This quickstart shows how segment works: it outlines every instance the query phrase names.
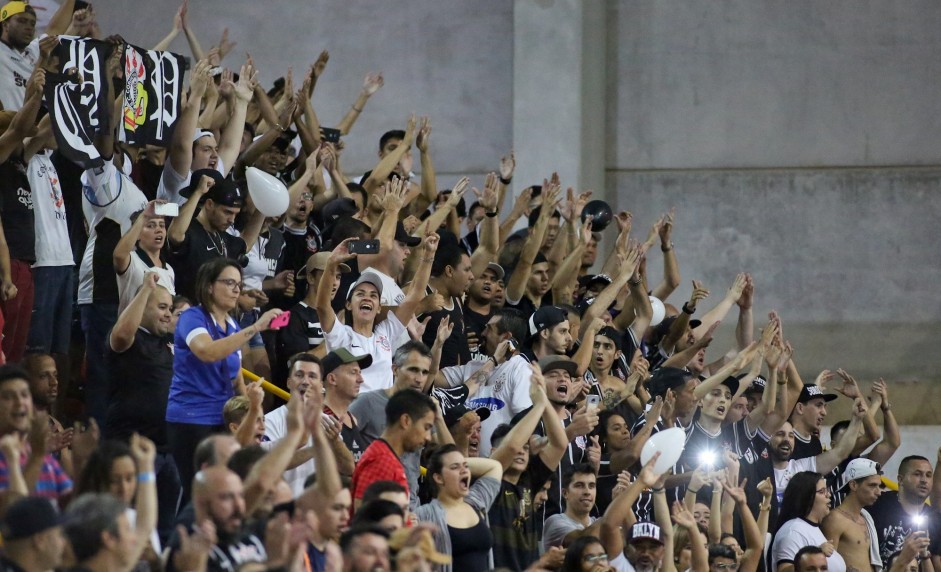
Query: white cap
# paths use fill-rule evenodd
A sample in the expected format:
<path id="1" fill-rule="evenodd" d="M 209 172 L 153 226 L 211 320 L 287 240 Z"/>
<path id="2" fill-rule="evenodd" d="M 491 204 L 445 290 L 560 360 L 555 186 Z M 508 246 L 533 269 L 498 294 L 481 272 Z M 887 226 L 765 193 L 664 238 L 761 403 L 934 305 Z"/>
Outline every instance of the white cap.
<path id="1" fill-rule="evenodd" d="M 852 481 L 868 477 L 882 474 L 880 465 L 874 461 L 864 458 L 856 458 L 848 463 L 845 473 L 844 482 L 848 483 Z"/>

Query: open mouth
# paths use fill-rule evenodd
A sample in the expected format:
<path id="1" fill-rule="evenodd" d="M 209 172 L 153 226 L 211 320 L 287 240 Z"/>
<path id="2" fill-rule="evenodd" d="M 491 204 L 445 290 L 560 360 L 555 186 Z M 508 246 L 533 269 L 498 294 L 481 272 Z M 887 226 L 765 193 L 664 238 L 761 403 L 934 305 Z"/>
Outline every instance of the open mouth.
<path id="1" fill-rule="evenodd" d="M 361 302 L 359 309 L 363 312 L 371 312 L 374 308 L 373 304 L 370 302 L 363 302 L 362 304 Z"/>
<path id="2" fill-rule="evenodd" d="M 725 414 L 727 411 L 725 407 L 726 406 L 718 406 L 716 409 L 717 413 L 720 415 L 725 415 Z"/>
<path id="3" fill-rule="evenodd" d="M 517 464 L 521 464 L 525 465 L 526 463 L 526 458 L 521 456 L 519 457 L 514 458 L 514 463 Z"/>
<path id="4" fill-rule="evenodd" d="M 791 447 L 788 445 L 783 445 L 778 448 L 779 452 L 783 455 L 789 455 L 791 451 Z"/>
<path id="5" fill-rule="evenodd" d="M 471 478 L 468 474 L 468 476 L 462 478 L 460 482 L 460 485 L 463 490 L 465 490 L 469 489 L 471 482 Z"/>
<path id="6" fill-rule="evenodd" d="M 208 167 L 214 169 L 217 167 L 217 159 L 210 159 L 207 164 Z"/>
<path id="7" fill-rule="evenodd" d="M 470 440 L 468 444 L 468 452 L 470 457 L 478 456 L 479 452 L 479 440 Z"/>
<path id="8" fill-rule="evenodd" d="M 556 390 L 558 394 L 562 397 L 567 397 L 569 389 L 567 385 L 559 385 Z"/>

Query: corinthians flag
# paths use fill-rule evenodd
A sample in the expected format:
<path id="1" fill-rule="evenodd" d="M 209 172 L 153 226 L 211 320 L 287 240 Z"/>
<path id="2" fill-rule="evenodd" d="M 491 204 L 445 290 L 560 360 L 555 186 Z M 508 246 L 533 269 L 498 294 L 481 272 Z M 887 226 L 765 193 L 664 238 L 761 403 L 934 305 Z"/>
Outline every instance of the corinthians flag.
<path id="1" fill-rule="evenodd" d="M 57 143 L 64 155 L 84 168 L 101 167 L 103 161 L 93 144 L 95 136 L 111 129 L 111 98 L 122 95 L 122 139 L 130 144 L 167 146 L 180 112 L 184 73 L 187 67 L 187 59 L 176 54 L 143 49 L 127 44 L 116 46 L 112 43 L 85 38 L 62 36 L 56 51 L 63 74 L 48 74 L 44 93 Z M 114 91 L 106 89 L 108 59 L 115 48 L 122 49 L 123 85 L 116 85 Z"/>

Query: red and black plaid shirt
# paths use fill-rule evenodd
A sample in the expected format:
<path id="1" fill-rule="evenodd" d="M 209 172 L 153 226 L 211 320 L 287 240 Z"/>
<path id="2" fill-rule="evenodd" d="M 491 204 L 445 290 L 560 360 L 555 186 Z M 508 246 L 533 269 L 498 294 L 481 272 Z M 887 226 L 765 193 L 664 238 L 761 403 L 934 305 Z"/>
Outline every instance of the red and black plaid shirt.
<path id="1" fill-rule="evenodd" d="M 404 467 L 396 454 L 385 440 L 377 439 L 368 446 L 362 456 L 356 464 L 352 479 L 352 494 L 354 499 L 362 499 L 365 489 L 374 482 L 385 480 L 400 483 L 408 493 L 409 486 Z"/>

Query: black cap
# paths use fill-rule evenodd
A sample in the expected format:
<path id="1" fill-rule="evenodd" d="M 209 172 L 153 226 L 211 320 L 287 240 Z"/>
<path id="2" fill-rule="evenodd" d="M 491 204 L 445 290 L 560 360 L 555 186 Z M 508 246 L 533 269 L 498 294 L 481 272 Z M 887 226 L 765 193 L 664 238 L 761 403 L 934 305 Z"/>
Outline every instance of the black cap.
<path id="1" fill-rule="evenodd" d="M 672 324 L 675 322 L 678 316 L 664 318 L 657 326 L 653 328 L 651 339 L 654 345 L 658 344 L 668 333 Z M 697 319 L 689 319 L 689 329 L 696 329 L 702 322 Z"/>
<path id="2" fill-rule="evenodd" d="M 474 409 L 469 409 L 465 403 L 460 403 L 447 409 L 444 413 L 444 419 L 446 427 L 451 427 L 459 422 L 461 418 L 469 412 L 473 411 L 477 414 L 481 422 L 489 418 L 491 412 L 489 408 L 485 406 L 478 407 Z"/>
<path id="3" fill-rule="evenodd" d="M 414 237 L 408 234 L 404 226 L 401 222 L 397 222 L 394 240 L 403 243 L 409 247 L 414 247 L 418 245 L 422 242 L 422 239 L 418 237 Z"/>
<path id="4" fill-rule="evenodd" d="M 543 373 L 560 369 L 568 372 L 571 377 L 577 377 L 577 363 L 567 356 L 559 355 L 548 355 L 538 360 L 538 365 Z"/>
<path id="5" fill-rule="evenodd" d="M 605 326 L 597 332 L 596 336 L 603 336 L 608 338 L 612 340 L 615 345 L 616 350 L 620 351 L 622 347 L 623 336 L 618 330 L 611 326 Z"/>
<path id="6" fill-rule="evenodd" d="M 739 388 L 740 384 L 739 379 L 733 376 L 729 376 L 719 384 L 723 385 L 729 388 L 732 396 L 736 394 Z"/>
<path id="7" fill-rule="evenodd" d="M 755 393 L 762 393 L 767 385 L 767 381 L 762 375 L 758 375 L 751 381 L 749 387 L 745 390 L 744 394 Z M 737 378 L 741 381 L 746 374 L 742 374 Z"/>
<path id="8" fill-rule="evenodd" d="M 821 398 L 828 402 L 835 400 L 838 396 L 835 394 L 824 394 L 820 387 L 814 384 L 810 384 L 803 387 L 796 403 L 806 403 L 814 399 Z"/>
<path id="9" fill-rule="evenodd" d="M 651 397 L 665 397 L 668 390 L 675 390 L 684 386 L 693 375 L 682 369 L 671 367 L 661 367 L 654 371 L 647 384 L 648 390 Z"/>
<path id="10" fill-rule="evenodd" d="M 529 335 L 534 336 L 543 330 L 551 328 L 567 320 L 568 318 L 566 311 L 556 306 L 542 306 L 533 313 L 529 320 Z"/>
<path id="11" fill-rule="evenodd" d="M 326 377 L 330 373 L 342 365 L 352 363 L 358 363 L 361 369 L 365 369 L 371 366 L 373 360 L 370 354 L 355 356 L 347 348 L 340 348 L 330 352 L 321 360 L 322 368 L 322 377 Z"/>
<path id="12" fill-rule="evenodd" d="M 211 199 L 215 203 L 224 206 L 241 208 L 244 204 L 244 195 L 235 183 L 223 177 L 221 173 L 214 169 L 200 169 L 192 173 L 189 185 L 180 191 L 180 195 L 185 198 L 189 198 L 195 191 L 204 175 L 213 179 L 214 184 L 201 199 L 201 201 Z"/>
<path id="13" fill-rule="evenodd" d="M 30 537 L 61 524 L 61 517 L 53 504 L 46 498 L 30 496 L 19 499 L 9 507 L 0 525 L 0 533 L 5 541 L 12 541 Z"/>
<path id="14" fill-rule="evenodd" d="M 350 216 L 359 212 L 353 199 L 351 198 L 339 197 L 328 202 L 321 208 L 321 214 L 324 226 L 328 226 L 339 218 L 346 216 Z"/>

